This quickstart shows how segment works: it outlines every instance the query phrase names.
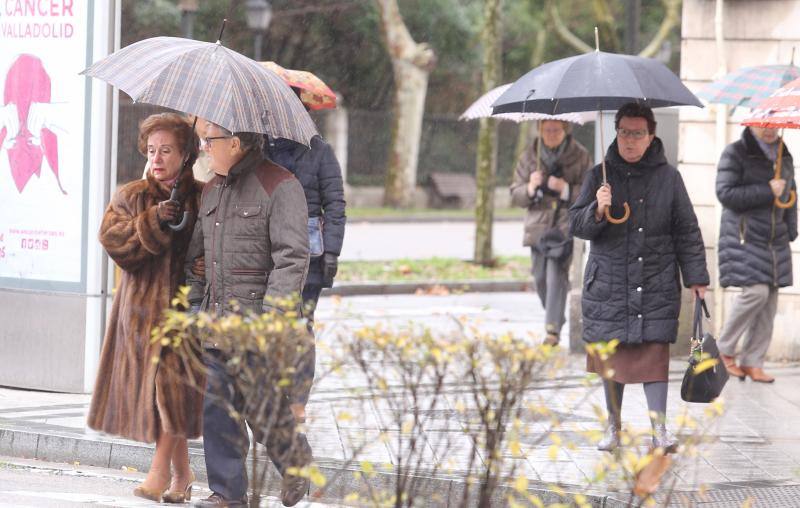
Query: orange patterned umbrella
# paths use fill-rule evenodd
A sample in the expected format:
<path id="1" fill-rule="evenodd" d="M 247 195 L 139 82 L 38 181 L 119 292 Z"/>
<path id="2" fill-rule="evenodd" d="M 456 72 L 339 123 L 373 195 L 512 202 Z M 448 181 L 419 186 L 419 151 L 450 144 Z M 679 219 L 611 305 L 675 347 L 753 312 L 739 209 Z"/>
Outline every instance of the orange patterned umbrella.
<path id="1" fill-rule="evenodd" d="M 301 101 L 311 110 L 332 109 L 336 107 L 336 94 L 319 78 L 311 72 L 300 70 L 287 69 L 271 61 L 259 62 L 265 68 L 276 73 L 291 87 L 299 89 Z"/>

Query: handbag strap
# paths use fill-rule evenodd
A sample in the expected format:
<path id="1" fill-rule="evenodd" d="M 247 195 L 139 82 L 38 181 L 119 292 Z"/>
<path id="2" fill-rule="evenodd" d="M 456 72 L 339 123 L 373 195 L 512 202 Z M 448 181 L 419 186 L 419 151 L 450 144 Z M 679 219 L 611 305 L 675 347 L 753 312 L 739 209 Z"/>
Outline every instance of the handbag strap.
<path id="1" fill-rule="evenodd" d="M 695 303 L 693 327 L 693 332 L 695 340 L 701 341 L 703 336 L 703 327 L 702 323 L 703 317 L 710 318 L 710 314 L 707 307 L 705 300 L 701 298 L 695 293 Z"/>

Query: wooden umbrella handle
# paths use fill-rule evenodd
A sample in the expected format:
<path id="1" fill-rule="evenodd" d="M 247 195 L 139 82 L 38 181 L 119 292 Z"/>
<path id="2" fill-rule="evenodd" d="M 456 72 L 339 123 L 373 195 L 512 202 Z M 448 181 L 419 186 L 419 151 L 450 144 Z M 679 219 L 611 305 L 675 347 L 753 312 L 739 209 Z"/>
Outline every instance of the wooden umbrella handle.
<path id="1" fill-rule="evenodd" d="M 780 197 L 776 197 L 774 201 L 775 206 L 782 209 L 786 209 L 791 208 L 795 204 L 797 197 L 795 190 L 791 190 L 789 200 L 785 203 L 780 200 Z"/>
<path id="2" fill-rule="evenodd" d="M 616 218 L 612 217 L 610 212 L 610 208 L 606 208 L 604 213 L 606 218 L 609 223 L 616 224 L 621 224 L 625 222 L 629 219 L 630 215 L 630 208 L 627 202 L 624 202 L 623 204 L 624 210 L 624 215 L 620 218 Z"/>

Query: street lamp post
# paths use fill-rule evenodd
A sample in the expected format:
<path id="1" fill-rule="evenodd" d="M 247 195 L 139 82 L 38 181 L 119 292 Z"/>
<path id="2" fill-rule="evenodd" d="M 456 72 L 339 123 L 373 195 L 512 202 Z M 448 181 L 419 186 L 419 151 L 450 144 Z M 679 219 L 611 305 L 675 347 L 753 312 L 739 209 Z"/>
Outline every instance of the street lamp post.
<path id="1" fill-rule="evenodd" d="M 181 28 L 184 38 L 193 39 L 193 31 L 194 19 L 198 10 L 198 0 L 180 0 L 178 6 L 181 12 Z"/>
<path id="2" fill-rule="evenodd" d="M 262 58 L 262 54 L 261 50 L 263 42 L 263 38 L 272 19 L 272 8 L 270 4 L 267 0 L 247 0 L 246 4 L 247 20 L 248 27 L 255 33 L 254 42 L 254 59 L 259 62 Z"/>

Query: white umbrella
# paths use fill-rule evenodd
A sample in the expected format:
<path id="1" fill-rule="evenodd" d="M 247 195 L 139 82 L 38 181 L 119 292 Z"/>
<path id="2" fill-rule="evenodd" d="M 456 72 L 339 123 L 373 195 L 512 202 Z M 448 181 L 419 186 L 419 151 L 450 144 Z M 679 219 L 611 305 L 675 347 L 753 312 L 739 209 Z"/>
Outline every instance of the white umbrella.
<path id="1" fill-rule="evenodd" d="M 556 120 L 565 121 L 581 125 L 589 121 L 594 121 L 596 117 L 596 112 L 589 112 L 567 113 L 555 115 L 550 115 L 542 113 L 521 113 L 515 112 L 492 115 L 492 104 L 513 84 L 509 83 L 495 88 L 485 94 L 474 102 L 459 118 L 461 120 L 472 120 L 482 118 L 494 118 L 513 121 L 519 123 L 524 121 L 543 120 Z"/>

